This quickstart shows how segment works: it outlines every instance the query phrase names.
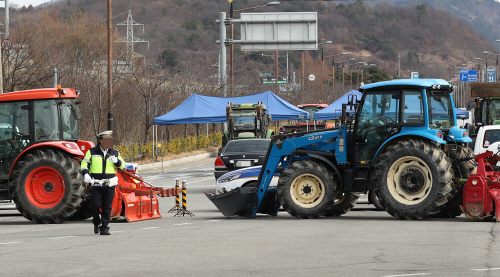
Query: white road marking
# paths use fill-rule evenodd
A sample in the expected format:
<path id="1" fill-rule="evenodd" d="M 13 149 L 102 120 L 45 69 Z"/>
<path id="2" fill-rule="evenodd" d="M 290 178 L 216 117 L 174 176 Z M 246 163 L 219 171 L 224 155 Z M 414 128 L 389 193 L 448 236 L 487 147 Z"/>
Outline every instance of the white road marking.
<path id="1" fill-rule="evenodd" d="M 191 168 L 189 167 L 185 167 L 187 168 L 181 168 L 177 170 L 183 170 Z"/>
<path id="2" fill-rule="evenodd" d="M 485 269 L 472 269 L 470 270 L 479 271 L 487 271 L 500 270 L 500 268 L 487 268 Z"/>
<path id="3" fill-rule="evenodd" d="M 160 228 L 158 227 L 148 227 L 144 228 L 140 228 L 143 230 L 153 229 Z"/>
<path id="4" fill-rule="evenodd" d="M 211 220 L 209 221 L 216 222 L 221 220 Z"/>
<path id="5" fill-rule="evenodd" d="M 194 223 L 182 223 L 180 224 L 173 224 L 177 226 L 186 225 L 190 225 Z"/>
<path id="6" fill-rule="evenodd" d="M 63 236 L 65 237 L 60 237 L 48 238 L 51 239 L 59 239 L 72 238 L 77 236 Z"/>
<path id="7" fill-rule="evenodd" d="M 200 182 L 208 180 L 212 180 L 214 179 L 213 177 L 211 178 L 199 179 L 201 180 L 187 182 L 187 188 L 189 184 Z"/>
<path id="8" fill-rule="evenodd" d="M 387 275 L 382 277 L 396 277 L 411 276 L 417 276 L 432 275 L 429 273 L 415 273 L 413 274 L 409 274 L 393 275 Z"/>
<path id="9" fill-rule="evenodd" d="M 21 241 L 17 242 L 10 242 L 0 243 L 0 245 L 14 244 L 18 243 L 22 243 L 24 241 Z"/>
<path id="10" fill-rule="evenodd" d="M 110 233 L 118 233 L 123 232 L 125 231 L 110 231 Z"/>
<path id="11" fill-rule="evenodd" d="M 154 180 L 164 178 L 164 176 L 153 176 L 145 178 L 146 181 L 150 180 Z"/>

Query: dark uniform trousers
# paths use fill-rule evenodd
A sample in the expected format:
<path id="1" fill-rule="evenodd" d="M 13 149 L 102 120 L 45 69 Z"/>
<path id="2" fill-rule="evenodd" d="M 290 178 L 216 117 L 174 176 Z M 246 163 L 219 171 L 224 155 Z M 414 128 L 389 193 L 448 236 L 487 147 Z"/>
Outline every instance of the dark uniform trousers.
<path id="1" fill-rule="evenodd" d="M 109 225 L 112 207 L 112 203 L 114 198 L 115 192 L 115 187 L 102 186 L 91 186 L 91 192 L 90 203 L 93 219 L 92 221 L 94 225 L 101 225 L 100 230 L 101 231 L 109 230 L 108 223 Z"/>

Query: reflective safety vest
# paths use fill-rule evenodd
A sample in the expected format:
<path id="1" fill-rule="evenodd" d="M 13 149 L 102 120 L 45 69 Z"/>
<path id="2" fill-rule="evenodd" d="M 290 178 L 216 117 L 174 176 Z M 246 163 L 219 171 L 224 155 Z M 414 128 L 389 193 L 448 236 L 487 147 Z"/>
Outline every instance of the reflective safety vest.
<path id="1" fill-rule="evenodd" d="M 116 168 L 123 169 L 125 168 L 125 162 L 121 156 L 120 157 L 119 151 L 114 149 L 104 150 L 99 145 L 88 150 L 84 158 L 81 163 L 81 168 L 83 176 L 88 173 L 91 177 L 98 180 L 102 180 L 109 179 L 115 177 L 116 173 Z M 118 158 L 118 162 L 116 164 L 109 161 L 109 157 L 113 155 Z"/>

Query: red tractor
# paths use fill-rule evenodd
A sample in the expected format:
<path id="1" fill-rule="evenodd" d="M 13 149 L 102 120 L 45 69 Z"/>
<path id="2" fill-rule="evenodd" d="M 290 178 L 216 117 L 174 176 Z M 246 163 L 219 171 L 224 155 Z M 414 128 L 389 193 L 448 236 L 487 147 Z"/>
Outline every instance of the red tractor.
<path id="1" fill-rule="evenodd" d="M 80 206 L 85 188 L 78 161 L 83 155 L 82 151 L 92 147 L 94 143 L 79 140 L 79 130 L 77 120 L 79 113 L 75 100 L 80 92 L 67 88 L 46 88 L 0 94 L 0 200 L 9 201 L 14 201 L 18 210 L 26 218 L 37 223 L 60 223 L 66 220 L 76 213 Z"/>

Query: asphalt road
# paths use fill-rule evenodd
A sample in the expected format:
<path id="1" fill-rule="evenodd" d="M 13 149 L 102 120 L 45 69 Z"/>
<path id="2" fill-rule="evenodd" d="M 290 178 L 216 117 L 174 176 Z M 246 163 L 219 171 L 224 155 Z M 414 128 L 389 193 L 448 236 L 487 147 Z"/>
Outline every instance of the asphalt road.
<path id="1" fill-rule="evenodd" d="M 161 219 L 149 220 L 130 223 L 120 220 L 110 224 L 112 236 L 93 235 L 91 219 L 54 225 L 32 224 L 13 209 L 0 209 L 0 251 L 2 264 L 0 276 L 142 276 L 163 275 L 186 276 L 429 276 L 500 276 L 500 245 L 497 233 L 500 229 L 500 224 L 493 222 L 474 222 L 462 217 L 451 219 L 434 219 L 426 221 L 402 221 L 394 219 L 386 213 L 377 211 L 370 205 L 358 205 L 346 215 L 336 218 L 324 218 L 312 220 L 299 220 L 281 211 L 277 217 L 260 215 L 253 219 L 233 217 L 224 218 L 201 191 L 213 189 L 214 181 L 212 169 L 214 158 L 172 168 L 156 174 L 141 172 L 148 181 L 158 186 L 174 187 L 176 177 L 187 182 L 187 209 L 196 216 L 176 216 L 168 212 L 175 204 L 175 198 L 159 198 Z"/>

